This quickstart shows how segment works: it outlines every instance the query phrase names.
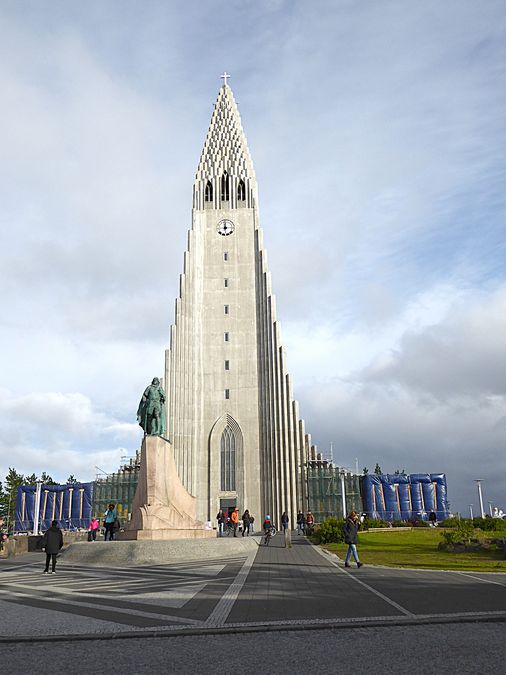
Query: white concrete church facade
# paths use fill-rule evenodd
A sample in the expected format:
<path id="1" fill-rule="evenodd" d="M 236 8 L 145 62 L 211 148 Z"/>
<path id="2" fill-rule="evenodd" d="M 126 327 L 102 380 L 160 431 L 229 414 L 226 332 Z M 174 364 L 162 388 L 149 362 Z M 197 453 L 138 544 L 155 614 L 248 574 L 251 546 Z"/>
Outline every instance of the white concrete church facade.
<path id="1" fill-rule="evenodd" d="M 299 417 L 298 403 L 293 400 L 291 380 L 286 371 L 285 359 L 259 219 L 256 177 L 234 96 L 225 79 L 217 98 L 194 183 L 192 221 L 175 310 L 175 323 L 171 326 L 170 347 L 166 352 L 165 381 L 167 396 L 167 438 L 171 442 L 180 478 L 189 492 L 197 498 L 197 517 L 202 521 L 213 520 L 219 508 L 237 505 L 240 512 L 247 507 L 259 523 L 268 512 L 276 523 L 285 509 L 294 523 L 297 510 L 307 508 L 305 465 L 311 442 Z"/>

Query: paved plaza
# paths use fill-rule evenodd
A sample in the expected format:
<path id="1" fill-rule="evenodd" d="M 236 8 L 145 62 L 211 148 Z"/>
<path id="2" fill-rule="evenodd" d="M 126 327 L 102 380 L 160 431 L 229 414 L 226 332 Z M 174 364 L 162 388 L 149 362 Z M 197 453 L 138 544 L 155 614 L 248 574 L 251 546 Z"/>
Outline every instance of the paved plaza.
<path id="1" fill-rule="evenodd" d="M 506 653 L 503 637 L 506 624 L 506 575 L 366 567 L 345 569 L 341 561 L 311 545 L 304 537 L 294 537 L 292 548 L 285 547 L 283 538 L 278 535 L 267 546 L 259 546 L 247 555 L 217 559 L 131 567 L 98 566 L 60 561 L 55 575 L 42 575 L 43 555 L 33 554 L 0 562 L 0 639 L 3 654 L 29 653 L 35 638 L 39 648 L 78 653 L 92 642 L 97 652 L 115 653 L 120 661 L 126 653 L 144 654 L 136 672 L 148 661 L 142 645 L 157 645 L 151 655 L 170 653 L 175 673 L 177 660 L 174 653 L 193 642 L 216 646 L 233 638 L 239 650 L 228 662 L 240 661 L 240 644 L 249 654 L 251 646 L 272 643 L 275 649 L 286 643 L 295 654 L 300 644 L 320 644 L 321 640 L 344 641 L 362 637 L 365 645 L 395 633 L 397 647 L 411 634 L 417 645 L 424 635 L 440 650 L 442 635 L 466 633 L 465 645 L 470 646 L 478 634 L 483 645 L 490 639 L 489 660 L 480 664 L 481 672 L 502 672 L 493 661 L 505 663 Z M 186 671 L 179 662 L 177 672 L 225 672 L 223 663 L 218 669 L 219 658 L 199 664 L 202 655 L 195 646 Z M 257 649 L 255 663 L 245 660 L 240 667 L 246 672 L 285 672 L 292 660 L 278 662 L 275 669 L 259 668 Z M 291 667 L 291 673 L 305 670 L 306 648 Z M 119 672 L 105 666 L 87 671 L 84 661 L 76 672 Z M 463 654 L 456 646 L 464 637 L 455 641 L 455 654 Z M 409 658 L 415 659 L 417 650 L 411 649 Z M 391 665 L 390 672 L 403 672 Z M 475 648 L 473 655 L 481 659 Z"/>

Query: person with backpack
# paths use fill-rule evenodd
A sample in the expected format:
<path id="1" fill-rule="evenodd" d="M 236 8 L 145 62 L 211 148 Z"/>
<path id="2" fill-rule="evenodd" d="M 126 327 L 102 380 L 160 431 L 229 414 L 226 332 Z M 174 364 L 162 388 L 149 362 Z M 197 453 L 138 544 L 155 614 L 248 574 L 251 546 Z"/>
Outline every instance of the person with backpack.
<path id="1" fill-rule="evenodd" d="M 250 510 L 246 509 L 243 514 L 242 519 L 243 522 L 242 535 L 244 537 L 246 531 L 246 536 L 249 536 L 250 524 L 250 516 L 249 511 Z"/>
<path id="2" fill-rule="evenodd" d="M 114 538 L 115 524 L 118 516 L 116 511 L 115 506 L 112 502 L 106 511 L 104 515 L 104 526 L 105 530 L 104 541 L 107 541 L 108 535 L 109 533 L 109 541 L 112 541 Z"/>
<path id="3" fill-rule="evenodd" d="M 51 574 L 55 574 L 56 558 L 58 553 L 63 546 L 63 537 L 61 529 L 59 528 L 57 520 L 53 520 L 50 527 L 43 536 L 42 543 L 42 547 L 46 554 L 46 562 L 43 574 L 48 574 L 50 561 L 52 562 L 52 569 Z"/>
<path id="4" fill-rule="evenodd" d="M 344 540 L 347 545 L 348 543 L 348 548 L 345 560 L 345 567 L 351 567 L 349 560 L 353 554 L 358 569 L 364 564 L 359 559 L 356 546 L 358 541 L 358 531 L 360 527 L 360 522 L 358 518 L 358 514 L 354 511 L 352 511 L 347 518 L 343 527 Z"/>

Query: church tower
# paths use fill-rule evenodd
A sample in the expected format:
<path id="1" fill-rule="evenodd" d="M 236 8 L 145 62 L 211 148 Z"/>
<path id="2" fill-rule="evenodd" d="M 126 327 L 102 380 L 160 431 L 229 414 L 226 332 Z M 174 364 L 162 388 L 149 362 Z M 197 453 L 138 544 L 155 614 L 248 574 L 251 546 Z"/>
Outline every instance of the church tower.
<path id="1" fill-rule="evenodd" d="M 307 511 L 305 464 L 310 442 L 294 400 L 284 352 L 259 221 L 257 184 L 252 161 L 236 103 L 225 74 L 215 105 L 193 187 L 192 221 L 175 310 L 175 324 L 171 326 L 170 347 L 166 352 L 165 380 L 168 401 L 167 436 L 173 447 L 174 457 L 182 483 L 197 500 L 197 518 L 212 521 L 219 509 L 237 505 L 241 513 L 247 507 L 259 524 L 268 513 L 278 525 L 282 511 L 287 510 L 293 525 L 298 508 Z"/>

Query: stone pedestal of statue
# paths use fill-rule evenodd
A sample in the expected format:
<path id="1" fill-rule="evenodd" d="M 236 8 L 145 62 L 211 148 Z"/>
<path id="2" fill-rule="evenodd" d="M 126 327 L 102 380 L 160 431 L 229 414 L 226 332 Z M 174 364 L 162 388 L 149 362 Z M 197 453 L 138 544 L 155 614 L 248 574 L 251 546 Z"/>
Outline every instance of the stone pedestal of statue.
<path id="1" fill-rule="evenodd" d="M 132 520 L 118 538 L 130 540 L 156 540 L 201 538 L 216 537 L 216 533 L 212 530 L 204 529 L 204 524 L 196 519 L 196 500 L 186 489 L 179 478 L 173 455 L 171 444 L 160 436 L 146 435 L 141 450 L 141 464 L 137 488 L 132 504 Z"/>

